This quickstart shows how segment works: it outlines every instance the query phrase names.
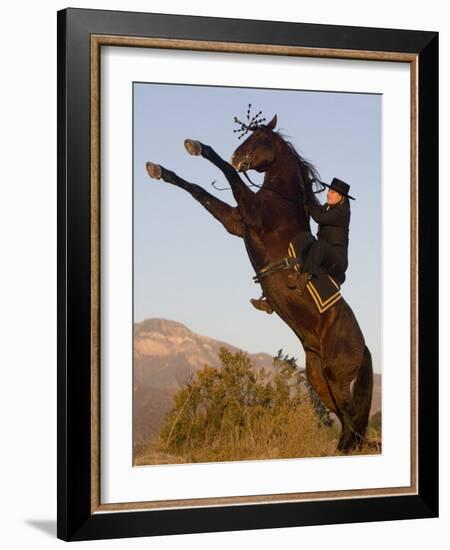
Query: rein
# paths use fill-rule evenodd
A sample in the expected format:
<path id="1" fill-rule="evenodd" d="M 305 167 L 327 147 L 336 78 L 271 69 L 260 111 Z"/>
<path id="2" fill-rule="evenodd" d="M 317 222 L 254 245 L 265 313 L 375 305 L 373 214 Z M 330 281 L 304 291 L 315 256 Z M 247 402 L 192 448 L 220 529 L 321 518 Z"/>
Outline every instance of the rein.
<path id="1" fill-rule="evenodd" d="M 242 172 L 251 185 L 247 187 L 255 187 L 261 189 L 262 189 L 262 185 L 258 185 L 252 182 L 246 171 L 244 171 Z M 217 190 L 222 191 L 227 190 L 231 190 L 231 187 L 220 188 L 215 185 L 216 181 L 217 180 L 213 180 L 213 182 L 211 182 L 211 185 Z"/>
<path id="2" fill-rule="evenodd" d="M 265 187 L 265 189 L 271 190 L 281 198 L 287 201 L 292 202 L 296 204 L 305 204 L 306 200 L 296 200 L 285 196 L 275 189 L 270 187 Z M 316 182 L 320 184 L 321 188 L 315 191 L 311 189 L 312 193 L 315 195 L 324 191 L 326 187 L 322 181 L 315 177 L 311 178 L 311 182 Z M 243 174 L 250 184 L 248 187 L 254 187 L 258 189 L 263 189 L 263 185 L 256 184 L 251 180 L 246 171 L 242 171 Z M 212 180 L 211 184 L 216 190 L 220 191 L 231 190 L 231 186 L 223 188 L 215 186 L 216 180 Z"/>

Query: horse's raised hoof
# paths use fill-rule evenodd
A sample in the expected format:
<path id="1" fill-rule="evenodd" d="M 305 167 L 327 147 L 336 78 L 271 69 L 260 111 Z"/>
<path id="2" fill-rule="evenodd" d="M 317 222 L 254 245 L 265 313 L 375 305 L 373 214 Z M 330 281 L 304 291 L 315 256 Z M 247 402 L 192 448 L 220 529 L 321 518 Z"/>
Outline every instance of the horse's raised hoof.
<path id="1" fill-rule="evenodd" d="M 149 162 L 147 162 L 146 165 L 146 169 L 150 177 L 156 179 L 160 179 L 162 175 L 162 171 L 160 165 Z"/>
<path id="2" fill-rule="evenodd" d="M 201 143 L 199 141 L 188 139 L 184 140 L 184 145 L 189 154 L 194 155 L 192 156 L 197 156 L 201 155 L 202 149 Z"/>

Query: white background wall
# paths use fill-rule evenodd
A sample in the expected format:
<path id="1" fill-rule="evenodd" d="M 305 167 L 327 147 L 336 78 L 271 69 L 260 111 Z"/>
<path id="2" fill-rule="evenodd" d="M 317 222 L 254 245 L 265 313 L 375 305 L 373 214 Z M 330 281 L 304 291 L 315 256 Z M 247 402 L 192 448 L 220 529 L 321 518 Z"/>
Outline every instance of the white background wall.
<path id="1" fill-rule="evenodd" d="M 5 548 L 49 548 L 64 544 L 56 539 L 56 198 L 56 10 L 66 7 L 66 3 L 50 0 L 45 3 L 21 2 L 2 6 L 0 113 L 0 228 L 2 259 L 0 271 L 1 397 L 0 509 L 1 545 Z M 225 2 L 168 0 L 147 2 L 110 0 L 93 2 L 79 1 L 72 7 L 79 7 L 186 14 L 440 31 L 441 158 L 441 279 L 448 273 L 448 251 L 449 217 L 444 210 L 449 172 L 448 158 L 449 142 L 448 114 L 450 51 L 449 21 L 444 2 L 436 0 L 404 3 L 380 0 L 373 4 L 353 0 L 305 2 L 245 2 L 234 0 Z M 442 548 L 449 537 L 450 504 L 449 489 L 449 400 L 445 389 L 449 387 L 449 353 L 445 346 L 449 327 L 445 310 L 449 303 L 448 287 L 441 289 L 441 482 L 441 519 L 298 528 L 94 542 L 83 543 L 84 547 L 104 545 L 114 548 L 129 546 L 162 549 L 240 548 L 252 545 L 260 548 L 305 547 L 344 549 L 378 549 L 384 545 L 407 547 L 411 550 L 432 546 Z"/>

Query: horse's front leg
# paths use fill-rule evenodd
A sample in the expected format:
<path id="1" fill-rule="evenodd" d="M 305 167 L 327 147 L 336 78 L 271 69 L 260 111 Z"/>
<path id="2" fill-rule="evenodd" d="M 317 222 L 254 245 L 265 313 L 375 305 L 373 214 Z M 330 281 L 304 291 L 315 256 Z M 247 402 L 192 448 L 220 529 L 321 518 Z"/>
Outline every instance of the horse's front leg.
<path id="1" fill-rule="evenodd" d="M 251 213 L 255 210 L 255 204 L 258 200 L 255 194 L 249 189 L 236 170 L 231 164 L 224 160 L 216 153 L 212 147 L 195 140 L 186 139 L 184 143 L 186 149 L 191 155 L 198 156 L 200 155 L 207 159 L 221 170 L 230 184 L 233 195 L 238 205 L 239 210 L 244 218 L 252 219 L 254 217 Z"/>
<path id="2" fill-rule="evenodd" d="M 216 198 L 198 185 L 188 182 L 177 175 L 173 172 L 159 165 L 147 161 L 146 168 L 150 178 L 159 179 L 177 186 L 187 191 L 207 210 L 219 221 L 220 221 L 228 232 L 239 237 L 244 237 L 244 225 L 240 215 L 237 209 Z"/>

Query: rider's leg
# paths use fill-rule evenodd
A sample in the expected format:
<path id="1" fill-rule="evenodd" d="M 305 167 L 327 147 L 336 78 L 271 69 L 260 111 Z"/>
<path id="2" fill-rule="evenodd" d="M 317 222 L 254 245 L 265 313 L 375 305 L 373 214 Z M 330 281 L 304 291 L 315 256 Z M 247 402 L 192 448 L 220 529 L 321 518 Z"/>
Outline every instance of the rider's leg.
<path id="1" fill-rule="evenodd" d="M 322 250 L 323 254 L 322 261 L 322 265 L 326 272 L 340 284 L 343 284 L 345 280 L 345 272 L 348 266 L 348 262 L 345 253 L 340 253 L 340 246 L 331 246 L 328 242 L 322 242 Z"/>
<path id="2" fill-rule="evenodd" d="M 302 272 L 311 274 L 312 276 L 316 276 L 320 273 L 324 272 L 324 268 L 322 264 L 324 259 L 325 251 L 324 241 L 314 240 L 304 254 L 304 260 L 301 269 Z"/>
<path id="3" fill-rule="evenodd" d="M 297 270 L 289 275 L 288 274 L 287 286 L 292 289 L 294 289 L 301 294 L 303 293 L 307 283 L 311 277 L 311 274 L 307 268 L 305 268 L 305 260 L 311 247 L 317 242 L 315 237 L 309 232 L 300 232 L 295 235 L 292 241 L 294 247 L 299 256 L 300 264 Z"/>

